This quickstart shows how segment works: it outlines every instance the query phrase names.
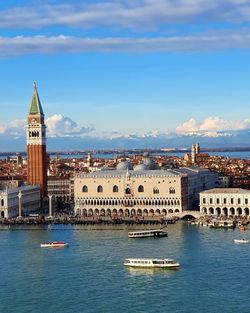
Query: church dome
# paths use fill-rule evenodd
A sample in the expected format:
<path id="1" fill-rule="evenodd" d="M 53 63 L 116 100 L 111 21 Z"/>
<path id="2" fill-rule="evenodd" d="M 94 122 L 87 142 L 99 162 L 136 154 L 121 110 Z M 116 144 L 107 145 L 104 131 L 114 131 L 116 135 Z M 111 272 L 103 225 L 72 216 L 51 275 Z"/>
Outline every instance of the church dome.
<path id="1" fill-rule="evenodd" d="M 148 169 L 152 170 L 157 168 L 157 167 L 155 163 L 151 158 L 147 157 L 148 158 L 144 158 L 143 163 L 145 165 L 149 168 Z"/>
<path id="2" fill-rule="evenodd" d="M 140 164 L 134 167 L 134 171 L 144 171 L 149 169 L 147 165 L 145 164 Z"/>
<path id="3" fill-rule="evenodd" d="M 121 170 L 125 171 L 128 170 L 132 170 L 133 168 L 133 166 L 129 160 L 124 160 L 126 161 L 121 161 L 117 166 L 117 170 Z"/>

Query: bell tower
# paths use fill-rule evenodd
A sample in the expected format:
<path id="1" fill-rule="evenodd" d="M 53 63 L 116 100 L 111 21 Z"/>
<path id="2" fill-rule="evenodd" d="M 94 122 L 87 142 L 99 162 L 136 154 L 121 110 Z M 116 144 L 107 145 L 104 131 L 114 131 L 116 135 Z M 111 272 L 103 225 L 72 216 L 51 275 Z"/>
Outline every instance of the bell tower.
<path id="1" fill-rule="evenodd" d="M 46 127 L 44 123 L 44 114 L 42 108 L 37 90 L 36 83 L 34 82 L 33 94 L 27 119 L 26 135 L 27 143 L 27 183 L 32 185 L 36 184 L 40 185 L 41 189 L 41 196 L 43 197 L 47 195 L 47 170 L 46 147 Z"/>

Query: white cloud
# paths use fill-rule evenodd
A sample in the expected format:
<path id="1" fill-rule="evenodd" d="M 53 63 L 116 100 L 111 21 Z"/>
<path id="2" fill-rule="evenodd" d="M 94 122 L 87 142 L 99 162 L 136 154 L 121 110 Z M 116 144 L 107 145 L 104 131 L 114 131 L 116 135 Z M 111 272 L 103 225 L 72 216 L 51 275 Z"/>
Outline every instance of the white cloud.
<path id="1" fill-rule="evenodd" d="M 79 136 L 87 133 L 91 131 L 93 129 L 89 128 L 83 127 L 79 125 L 71 119 L 60 114 L 54 114 L 54 115 L 50 117 L 46 120 L 47 132 L 47 136 L 50 137 L 62 137 L 75 136 Z"/>
<path id="2" fill-rule="evenodd" d="M 152 130 L 152 131 L 138 133 L 132 132 L 123 133 L 115 131 L 98 131 L 91 127 L 85 127 L 78 124 L 68 117 L 65 117 L 61 114 L 54 114 L 46 119 L 47 133 L 47 137 L 60 137 L 64 138 L 69 137 L 87 138 L 92 140 L 99 139 L 106 139 L 110 140 L 123 139 L 140 141 L 145 139 L 159 139 L 176 138 L 179 136 L 191 136 L 214 137 L 226 137 L 233 136 L 240 132 L 245 133 L 250 131 L 250 118 L 241 121 L 239 120 L 226 120 L 219 117 L 207 117 L 202 122 L 198 122 L 196 119 L 192 118 L 176 127 L 176 130 L 171 132 L 167 131 Z M 26 120 L 13 120 L 12 122 L 0 124 L 0 136 L 4 136 L 10 138 L 25 138 L 25 132 Z"/>
<path id="3" fill-rule="evenodd" d="M 135 29 L 142 28 L 157 27 L 163 24 L 167 24 L 191 22 L 224 22 L 245 22 L 250 20 L 250 3 L 246 0 L 222 0 L 218 1 L 204 0 L 181 0 L 177 1 L 169 0 L 112 0 L 106 1 L 97 0 L 91 4 L 80 4 L 73 1 L 68 1 L 68 4 L 53 4 L 53 2 L 47 0 L 44 5 L 35 4 L 30 6 L 23 6 L 6 9 L 0 11 L 0 28 L 28 28 L 32 29 L 58 25 L 70 27 L 79 27 L 86 28 L 102 26 L 112 26 Z"/>
<path id="4" fill-rule="evenodd" d="M 34 54 L 72 53 L 97 52 L 109 53 L 110 52 L 172 52 L 205 51 L 225 49 L 250 49 L 250 32 L 241 31 L 237 33 L 227 34 L 216 33 L 210 34 L 209 33 L 191 36 L 178 36 L 155 38 L 87 38 L 63 36 L 36 36 L 26 37 L 22 36 L 12 37 L 0 37 L 0 57 L 4 57 Z"/>
<path id="5" fill-rule="evenodd" d="M 232 131 L 239 131 L 250 128 L 250 119 L 246 119 L 242 121 L 236 120 L 229 121 L 223 119 L 219 117 L 206 117 L 203 122 L 198 122 L 193 118 L 191 118 L 187 121 L 180 125 L 176 129 L 176 133 L 182 135 L 200 135 L 209 137 L 226 136 L 230 136 Z"/>
<path id="6" fill-rule="evenodd" d="M 84 135 L 94 129 L 89 127 L 84 127 L 79 125 L 71 119 L 60 114 L 55 114 L 51 116 L 46 120 L 47 132 L 47 137 L 60 137 L 79 136 Z M 26 132 L 26 120 L 14 120 L 7 123 L 0 124 L 0 135 L 19 137 L 24 137 Z"/>
<path id="7" fill-rule="evenodd" d="M 22 136 L 25 134 L 25 129 L 26 121 L 24 120 L 14 120 L 7 123 L 0 124 L 0 132 L 1 136 L 3 134 L 17 137 Z"/>

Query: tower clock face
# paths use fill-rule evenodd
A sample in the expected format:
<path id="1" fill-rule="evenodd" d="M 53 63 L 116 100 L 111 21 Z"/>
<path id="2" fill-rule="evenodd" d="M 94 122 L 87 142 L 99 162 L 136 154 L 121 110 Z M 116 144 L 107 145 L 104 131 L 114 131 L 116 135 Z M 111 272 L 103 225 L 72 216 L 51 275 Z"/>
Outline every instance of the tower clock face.
<path id="1" fill-rule="evenodd" d="M 33 118 L 31 121 L 32 124 L 36 123 L 36 120 Z"/>

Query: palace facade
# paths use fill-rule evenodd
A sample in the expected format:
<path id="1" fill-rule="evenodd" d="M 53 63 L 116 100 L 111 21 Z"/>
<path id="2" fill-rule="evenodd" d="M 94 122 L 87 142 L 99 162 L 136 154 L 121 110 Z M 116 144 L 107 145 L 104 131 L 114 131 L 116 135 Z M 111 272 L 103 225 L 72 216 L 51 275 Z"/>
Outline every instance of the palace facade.
<path id="1" fill-rule="evenodd" d="M 89 174 L 78 174 L 75 178 L 74 185 L 75 207 L 75 214 L 79 216 L 89 216 L 93 215 L 100 216 L 155 216 L 178 215 L 184 210 L 193 209 L 193 205 L 201 190 L 203 190 L 215 187 L 217 183 L 217 176 L 207 170 L 196 168 L 185 168 L 166 170 L 158 169 L 153 160 L 145 157 L 143 163 L 133 167 L 129 160 L 119 163 L 116 170 L 104 170 L 93 172 Z"/>

